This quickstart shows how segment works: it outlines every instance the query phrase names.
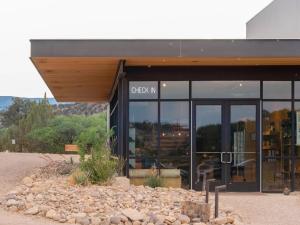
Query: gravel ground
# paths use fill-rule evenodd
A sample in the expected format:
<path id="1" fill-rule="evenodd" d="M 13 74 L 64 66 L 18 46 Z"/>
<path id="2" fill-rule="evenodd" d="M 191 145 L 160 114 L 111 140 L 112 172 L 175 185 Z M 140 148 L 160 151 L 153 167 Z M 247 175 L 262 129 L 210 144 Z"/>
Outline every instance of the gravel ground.
<path id="1" fill-rule="evenodd" d="M 226 207 L 232 208 L 243 217 L 245 224 L 258 225 L 300 225 L 300 193 L 293 193 L 289 196 L 285 196 L 281 194 L 248 193 L 221 193 L 220 198 L 221 204 Z M 25 176 L 30 174 L 33 169 L 47 164 L 49 157 L 54 160 L 65 159 L 71 156 L 49 155 L 36 154 L 16 153 L 0 153 L 0 196 L 16 186 Z M 0 225 L 59 225 L 57 224 L 45 219 L 21 215 L 16 213 L 11 213 L 0 209 Z"/>
<path id="2" fill-rule="evenodd" d="M 0 152 L 0 196 L 7 192 L 16 186 L 24 177 L 28 175 L 36 168 L 47 165 L 50 160 L 61 160 L 68 159 L 71 155 L 59 155 L 39 154 L 29 153 L 31 154 L 23 153 L 6 153 Z M 21 214 L 7 212 L 0 208 L 0 225 L 55 225 L 59 223 L 54 223 L 48 220 L 20 215 Z"/>

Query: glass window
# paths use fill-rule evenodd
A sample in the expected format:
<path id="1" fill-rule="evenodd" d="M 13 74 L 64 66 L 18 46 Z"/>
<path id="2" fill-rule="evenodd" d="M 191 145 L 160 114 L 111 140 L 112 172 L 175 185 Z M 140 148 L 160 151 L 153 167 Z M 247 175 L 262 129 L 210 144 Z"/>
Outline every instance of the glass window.
<path id="1" fill-rule="evenodd" d="M 156 81 L 133 81 L 129 82 L 129 98 L 132 99 L 157 99 L 158 97 L 158 82 Z"/>
<path id="2" fill-rule="evenodd" d="M 130 102 L 129 107 L 129 164 L 130 168 L 139 169 L 143 169 L 150 168 L 156 164 L 155 160 L 157 155 L 158 124 L 158 102 Z"/>
<path id="3" fill-rule="evenodd" d="M 202 188 L 202 178 L 205 173 L 208 179 L 216 179 L 216 183 L 222 183 L 222 169 L 221 156 L 220 152 L 222 151 L 222 105 L 197 105 L 196 108 L 196 147 L 195 161 L 196 179 L 195 184 L 197 188 Z"/>
<path id="4" fill-rule="evenodd" d="M 192 84 L 192 97 L 195 98 L 260 98 L 260 82 L 258 81 L 193 81 Z"/>
<path id="5" fill-rule="evenodd" d="M 264 81 L 263 84 L 263 98 L 266 99 L 290 99 L 291 97 L 291 81 Z"/>
<path id="6" fill-rule="evenodd" d="M 291 174 L 291 162 L 290 158 L 291 150 L 291 102 L 263 102 L 263 145 L 262 149 L 263 173 L 263 191 L 283 191 L 284 187 L 290 188 Z"/>
<path id="7" fill-rule="evenodd" d="M 161 95 L 160 93 L 162 99 L 185 99 L 189 98 L 189 82 L 187 81 L 161 81 L 160 85 L 161 89 L 160 88 L 161 93 Z"/>
<path id="8" fill-rule="evenodd" d="M 295 89 L 294 93 L 295 99 L 300 99 L 300 81 L 295 81 L 295 85 L 294 83 L 295 87 L 294 86 Z"/>
<path id="9" fill-rule="evenodd" d="M 296 118 L 296 135 L 295 157 L 295 190 L 299 191 L 300 189 L 300 102 L 295 102 L 295 106 Z"/>
<path id="10" fill-rule="evenodd" d="M 231 123 L 230 128 L 230 134 L 231 148 L 233 153 L 232 155 L 231 172 L 230 177 L 232 182 L 242 182 L 247 183 L 256 182 L 256 105 L 231 105 L 230 110 Z"/>
<path id="11" fill-rule="evenodd" d="M 160 146 L 159 157 L 160 161 L 161 175 L 164 176 L 166 181 L 171 180 L 169 181 L 177 182 L 175 186 L 180 187 L 189 188 L 190 155 L 190 149 L 189 126 L 189 102 L 161 102 L 161 113 Z"/>

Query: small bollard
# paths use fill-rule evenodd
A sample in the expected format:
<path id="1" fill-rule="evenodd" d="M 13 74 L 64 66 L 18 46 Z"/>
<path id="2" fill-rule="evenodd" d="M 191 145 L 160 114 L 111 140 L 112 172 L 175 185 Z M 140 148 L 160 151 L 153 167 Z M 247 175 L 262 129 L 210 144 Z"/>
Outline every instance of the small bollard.
<path id="1" fill-rule="evenodd" d="M 219 217 L 218 216 L 219 204 L 219 191 L 224 190 L 226 190 L 226 185 L 223 185 L 215 187 L 215 218 Z"/>
<path id="2" fill-rule="evenodd" d="M 204 170 L 202 174 L 203 175 L 203 179 L 202 188 L 202 192 L 204 192 L 206 187 L 206 184 L 207 180 L 206 182 L 207 174 Z"/>
<path id="3" fill-rule="evenodd" d="M 217 180 L 215 179 L 208 179 L 206 182 L 206 189 L 205 187 L 206 191 L 206 198 L 205 202 L 208 203 L 209 201 L 209 192 L 210 186 L 208 185 L 212 182 L 215 182 Z"/>

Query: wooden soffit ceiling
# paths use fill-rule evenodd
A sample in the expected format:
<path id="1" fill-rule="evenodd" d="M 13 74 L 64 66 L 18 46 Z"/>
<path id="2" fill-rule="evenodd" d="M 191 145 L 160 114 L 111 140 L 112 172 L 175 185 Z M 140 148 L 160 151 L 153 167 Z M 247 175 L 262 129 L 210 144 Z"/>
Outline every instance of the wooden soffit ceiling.
<path id="1" fill-rule="evenodd" d="M 249 66 L 272 65 L 300 65 L 300 40 L 288 40 L 284 41 L 272 40 L 31 40 L 31 60 L 55 97 L 58 101 L 67 102 L 103 102 L 109 99 L 115 80 L 120 60 L 126 60 L 126 66 Z"/>

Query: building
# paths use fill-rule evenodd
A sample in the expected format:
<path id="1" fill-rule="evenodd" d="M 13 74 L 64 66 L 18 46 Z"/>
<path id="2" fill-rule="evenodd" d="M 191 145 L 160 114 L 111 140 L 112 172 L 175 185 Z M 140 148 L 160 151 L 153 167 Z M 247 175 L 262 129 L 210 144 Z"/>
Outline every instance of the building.
<path id="1" fill-rule="evenodd" d="M 300 0 L 275 0 L 264 9 L 251 19 L 247 24 L 247 35 L 246 35 L 248 39 L 300 39 Z"/>
<path id="2" fill-rule="evenodd" d="M 117 145 L 114 150 L 115 154 L 122 155 L 127 161 L 126 172 L 133 182 L 139 185 L 150 172 L 152 167 L 157 167 L 168 185 L 197 189 L 201 189 L 203 176 L 216 179 L 216 184 L 226 183 L 229 191 L 248 191 L 281 192 L 285 186 L 293 190 L 300 190 L 300 112 L 300 56 L 300 40 L 270 40 L 31 40 L 31 60 L 58 101 L 109 102 L 110 127 L 115 130 Z"/>

